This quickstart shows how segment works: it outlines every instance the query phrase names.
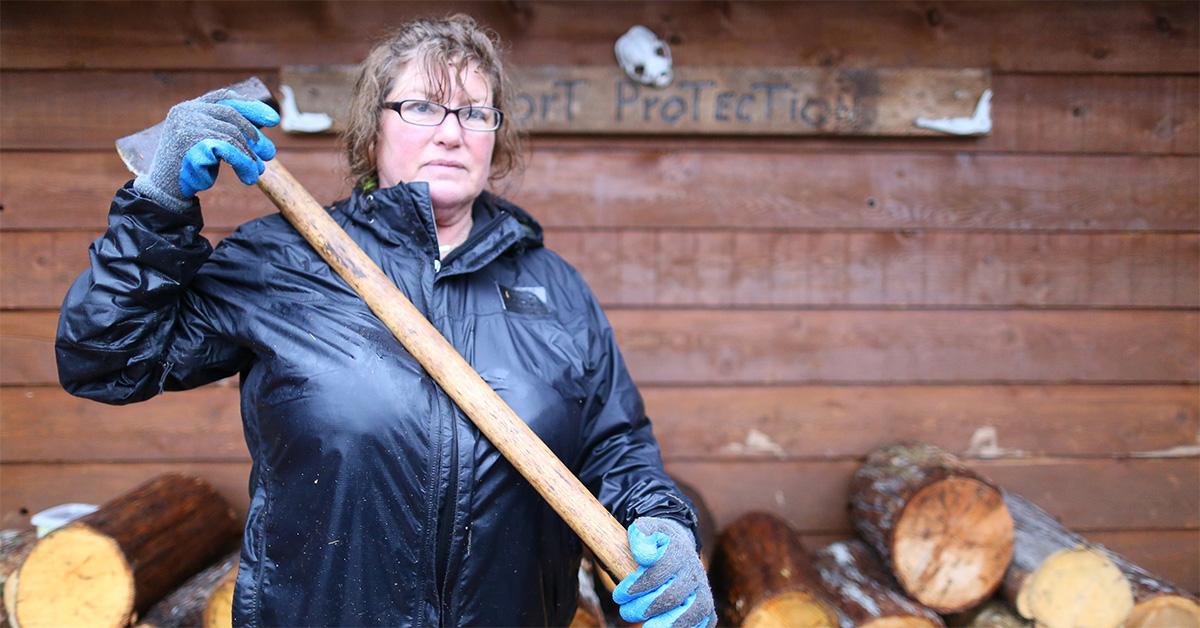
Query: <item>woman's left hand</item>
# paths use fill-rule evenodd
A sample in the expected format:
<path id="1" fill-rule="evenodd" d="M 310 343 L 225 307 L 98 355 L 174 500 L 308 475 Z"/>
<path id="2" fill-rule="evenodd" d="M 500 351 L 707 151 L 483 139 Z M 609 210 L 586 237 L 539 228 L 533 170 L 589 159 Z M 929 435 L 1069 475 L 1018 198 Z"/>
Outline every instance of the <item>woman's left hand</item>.
<path id="1" fill-rule="evenodd" d="M 620 582 L 613 592 L 613 599 L 619 605 L 622 618 L 630 622 L 644 622 L 645 628 L 708 628 L 717 624 L 711 590 L 702 564 L 696 551 L 695 537 L 686 527 L 672 520 L 656 517 L 640 517 L 628 529 L 630 547 L 634 557 L 640 567 Z"/>

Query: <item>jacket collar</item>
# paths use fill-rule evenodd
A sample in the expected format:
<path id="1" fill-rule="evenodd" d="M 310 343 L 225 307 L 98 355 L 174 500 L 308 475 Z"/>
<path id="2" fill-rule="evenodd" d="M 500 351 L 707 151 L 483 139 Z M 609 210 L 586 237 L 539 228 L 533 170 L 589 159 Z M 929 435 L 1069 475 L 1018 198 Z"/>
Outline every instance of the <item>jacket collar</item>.
<path id="1" fill-rule="evenodd" d="M 366 192 L 356 187 L 343 207 L 350 219 L 382 240 L 392 244 L 412 248 L 416 254 L 437 258 L 438 252 L 436 232 L 428 184 L 424 182 L 412 182 Z M 472 208 L 474 225 L 466 241 L 450 253 L 442 263 L 441 276 L 468 273 L 481 268 L 514 247 L 520 250 L 536 248 L 543 246 L 542 228 L 532 216 L 516 205 L 485 190 L 475 201 Z"/>

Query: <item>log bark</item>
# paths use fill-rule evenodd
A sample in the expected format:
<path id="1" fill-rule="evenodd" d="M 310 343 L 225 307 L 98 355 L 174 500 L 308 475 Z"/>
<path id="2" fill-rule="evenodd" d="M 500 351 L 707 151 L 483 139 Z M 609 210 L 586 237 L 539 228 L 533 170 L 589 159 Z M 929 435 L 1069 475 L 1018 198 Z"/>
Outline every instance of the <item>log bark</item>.
<path id="1" fill-rule="evenodd" d="M 138 628 L 181 628 L 199 626 L 206 628 L 228 628 L 233 625 L 231 613 L 227 612 L 222 617 L 219 611 L 222 607 L 231 611 L 230 603 L 222 603 L 220 596 L 223 590 L 231 596 L 233 587 L 222 586 L 235 581 L 241 552 L 235 551 L 227 554 L 224 558 L 195 575 L 152 607 L 138 623 Z"/>
<path id="2" fill-rule="evenodd" d="M 818 551 L 814 557 L 814 565 L 830 598 L 857 628 L 935 628 L 945 626 L 937 613 L 911 600 L 902 594 L 891 576 L 884 569 L 868 545 L 858 539 L 833 543 Z"/>
<path id="3" fill-rule="evenodd" d="M 569 628 L 603 628 L 607 626 L 593 575 L 595 569 L 591 557 L 584 557 L 581 561 L 578 572 L 578 584 L 579 592 L 577 609 Z"/>
<path id="4" fill-rule="evenodd" d="M 1012 523 L 998 487 L 964 466 L 957 458 L 931 445 L 910 443 L 889 446 L 872 452 L 852 477 L 850 489 L 850 518 L 861 536 L 876 550 L 905 592 L 922 604 L 943 614 L 968 609 L 990 596 L 1000 584 L 1012 552 Z"/>
<path id="5" fill-rule="evenodd" d="M 838 626 L 843 619 L 827 598 L 818 575 L 796 532 L 785 522 L 765 513 L 748 513 L 728 526 L 717 542 L 710 579 L 713 585 L 714 599 L 723 625 L 744 626 Z"/>
<path id="6" fill-rule="evenodd" d="M 211 485 L 199 479 L 166 473 L 103 505 L 99 510 L 55 531 L 37 542 L 19 569 L 13 600 L 15 623 L 21 626 L 84 624 L 95 626 L 126 626 L 134 615 L 144 610 L 235 546 L 240 526 L 232 509 Z"/>
<path id="7" fill-rule="evenodd" d="M 36 530 L 31 529 L 22 531 L 6 530 L 0 537 L 0 597 L 3 603 L 0 607 L 0 628 L 8 628 L 12 625 L 8 617 L 12 613 L 10 599 L 14 596 L 9 591 L 15 591 L 16 582 L 15 573 L 17 569 L 28 555 L 37 539 Z"/>
<path id="8" fill-rule="evenodd" d="M 1131 628 L 1200 626 L 1200 607 L 1195 596 L 1185 590 L 1150 573 L 1116 553 L 1065 528 L 1053 516 L 1019 495 L 1006 492 L 1004 497 L 1015 523 L 1016 531 L 1013 560 L 1005 577 L 1004 593 L 1022 615 L 1049 626 L 1085 623 L 1092 626 L 1109 626 L 1122 625 Z M 1082 564 L 1088 571 L 1083 576 L 1067 571 L 1080 569 Z"/>

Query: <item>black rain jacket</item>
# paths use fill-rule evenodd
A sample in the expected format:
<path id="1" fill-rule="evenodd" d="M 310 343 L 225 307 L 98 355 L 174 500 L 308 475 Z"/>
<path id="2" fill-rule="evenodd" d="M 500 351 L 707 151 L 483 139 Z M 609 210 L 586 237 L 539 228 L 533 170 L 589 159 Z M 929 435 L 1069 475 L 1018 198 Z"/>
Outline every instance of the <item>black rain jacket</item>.
<path id="1" fill-rule="evenodd" d="M 568 625 L 575 610 L 580 541 L 445 394 L 347 285 L 278 213 L 248 222 L 214 248 L 202 237 L 199 203 L 183 213 L 172 212 L 139 195 L 128 183 L 112 201 L 108 230 L 90 246 L 90 266 L 73 284 L 62 307 L 56 347 L 60 380 L 70 393 L 116 405 L 144 400 L 166 390 L 187 389 L 238 373 L 244 434 L 252 460 L 250 498 L 234 601 L 236 626 Z M 651 426 L 597 301 L 575 269 L 542 245 L 541 227 L 522 209 L 485 192 L 473 206 L 475 225 L 467 241 L 440 262 L 427 184 L 414 183 L 352 196 L 330 208 L 334 218 L 498 393 L 625 526 L 644 515 L 670 517 L 696 530 L 692 507 L 664 472 Z"/>

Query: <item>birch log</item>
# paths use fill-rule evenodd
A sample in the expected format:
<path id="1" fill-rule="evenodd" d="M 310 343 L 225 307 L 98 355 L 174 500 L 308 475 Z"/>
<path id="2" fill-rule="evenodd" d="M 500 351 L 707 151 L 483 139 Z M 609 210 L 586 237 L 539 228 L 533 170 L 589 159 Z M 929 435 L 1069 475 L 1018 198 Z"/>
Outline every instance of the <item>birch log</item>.
<path id="1" fill-rule="evenodd" d="M 1003 592 L 1022 615 L 1050 628 L 1084 625 L 1098 627 L 1123 625 L 1129 628 L 1169 627 L 1173 628 L 1200 627 L 1200 609 L 1194 597 L 1182 589 L 1147 572 L 1119 555 L 1068 530 L 1047 512 L 1016 494 L 1006 492 L 1004 499 L 1014 519 L 1016 531 L 1013 560 L 1006 574 Z"/>
<path id="2" fill-rule="evenodd" d="M 957 458 L 933 446 L 924 444 L 899 444 L 873 451 L 853 476 L 850 489 L 850 518 L 862 537 L 874 547 L 906 593 L 924 605 L 943 614 L 968 609 L 990 596 L 999 586 L 1012 553 L 1013 524 L 998 487 L 965 467 Z"/>
<path id="3" fill-rule="evenodd" d="M 814 565 L 830 598 L 857 628 L 938 628 L 945 625 L 937 613 L 911 600 L 899 592 L 891 576 L 887 574 L 869 546 L 858 540 L 834 542 L 816 553 Z"/>

